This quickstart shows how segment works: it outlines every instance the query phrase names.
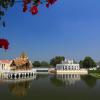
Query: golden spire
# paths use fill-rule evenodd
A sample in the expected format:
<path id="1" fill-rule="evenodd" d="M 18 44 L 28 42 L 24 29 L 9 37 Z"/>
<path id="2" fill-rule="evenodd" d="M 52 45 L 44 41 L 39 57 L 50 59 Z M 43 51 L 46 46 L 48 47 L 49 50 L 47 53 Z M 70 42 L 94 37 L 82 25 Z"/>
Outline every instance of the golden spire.
<path id="1" fill-rule="evenodd" d="M 28 59 L 28 57 L 26 53 L 24 52 L 23 51 L 20 57 L 20 58 L 24 59 Z"/>

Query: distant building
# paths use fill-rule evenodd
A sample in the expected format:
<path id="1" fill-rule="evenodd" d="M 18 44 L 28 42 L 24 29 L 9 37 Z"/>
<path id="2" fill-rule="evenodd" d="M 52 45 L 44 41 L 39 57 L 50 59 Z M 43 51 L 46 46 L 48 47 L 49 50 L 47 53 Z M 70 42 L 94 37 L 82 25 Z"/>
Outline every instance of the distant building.
<path id="1" fill-rule="evenodd" d="M 0 70 L 10 70 L 10 66 L 12 62 L 12 60 L 0 60 Z"/>
<path id="2" fill-rule="evenodd" d="M 83 69 L 79 67 L 81 66 L 76 62 L 73 60 L 66 60 L 65 58 L 64 62 L 63 60 L 61 64 L 57 64 L 56 67 L 56 73 L 59 74 L 88 74 L 88 70 L 87 69 Z"/>
<path id="3" fill-rule="evenodd" d="M 80 70 L 80 68 L 79 64 L 75 63 L 74 64 L 74 60 L 66 60 L 66 58 L 64 62 L 63 60 L 61 64 L 57 64 L 56 67 L 57 70 Z"/>

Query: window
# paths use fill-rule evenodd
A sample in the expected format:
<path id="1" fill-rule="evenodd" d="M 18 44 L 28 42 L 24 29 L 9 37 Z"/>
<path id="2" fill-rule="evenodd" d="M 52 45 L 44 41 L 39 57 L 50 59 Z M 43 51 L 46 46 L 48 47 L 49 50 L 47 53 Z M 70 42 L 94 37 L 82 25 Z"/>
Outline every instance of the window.
<path id="1" fill-rule="evenodd" d="M 65 70 L 67 70 L 67 66 L 65 66 Z"/>
<path id="2" fill-rule="evenodd" d="M 73 71 L 73 67 L 72 65 L 72 69 Z"/>
<path id="3" fill-rule="evenodd" d="M 70 70 L 70 65 L 68 69 Z"/>

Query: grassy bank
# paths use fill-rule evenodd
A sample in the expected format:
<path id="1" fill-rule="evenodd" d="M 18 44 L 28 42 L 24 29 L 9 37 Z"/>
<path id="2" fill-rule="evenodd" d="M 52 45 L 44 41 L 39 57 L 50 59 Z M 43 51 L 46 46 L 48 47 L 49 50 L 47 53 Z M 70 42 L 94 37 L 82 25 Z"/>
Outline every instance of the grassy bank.
<path id="1" fill-rule="evenodd" d="M 90 69 L 88 73 L 90 73 L 88 74 L 96 78 L 99 78 L 100 80 L 100 70 L 94 70 L 90 71 Z"/>

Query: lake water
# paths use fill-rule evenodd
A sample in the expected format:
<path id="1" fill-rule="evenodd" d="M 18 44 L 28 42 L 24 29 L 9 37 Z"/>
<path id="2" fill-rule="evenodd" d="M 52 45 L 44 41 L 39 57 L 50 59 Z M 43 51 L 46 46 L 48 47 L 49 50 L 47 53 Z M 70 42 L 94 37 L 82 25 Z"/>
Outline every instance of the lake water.
<path id="1" fill-rule="evenodd" d="M 36 75 L 35 75 L 34 79 L 31 80 L 15 81 L 8 82 L 4 80 L 0 80 L 0 96 L 1 100 L 100 100 L 100 80 L 87 75 L 86 76 L 74 75 L 57 75 L 51 74 L 53 75 L 43 74 L 38 74 Z"/>

